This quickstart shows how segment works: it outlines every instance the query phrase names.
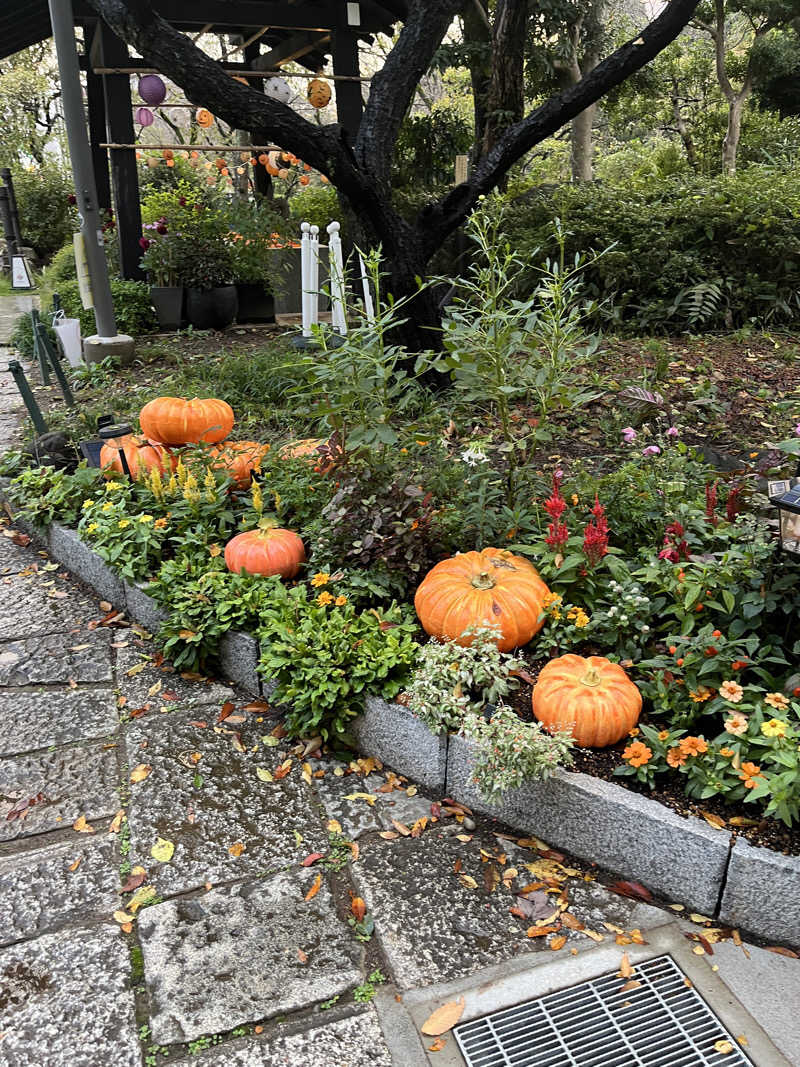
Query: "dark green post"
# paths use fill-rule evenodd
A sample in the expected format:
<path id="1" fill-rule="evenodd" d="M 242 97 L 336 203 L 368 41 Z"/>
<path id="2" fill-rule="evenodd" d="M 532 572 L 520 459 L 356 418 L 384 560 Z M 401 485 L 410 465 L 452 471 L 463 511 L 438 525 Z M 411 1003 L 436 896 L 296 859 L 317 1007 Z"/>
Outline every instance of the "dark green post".
<path id="1" fill-rule="evenodd" d="M 35 429 L 38 434 L 48 433 L 48 427 L 27 381 L 23 368 L 17 360 L 10 360 L 8 366 L 9 371 L 14 379 L 15 383 L 29 413 Z"/>
<path id="2" fill-rule="evenodd" d="M 51 365 L 58 383 L 64 401 L 70 407 L 75 407 L 75 401 L 55 347 L 48 336 L 45 323 L 39 322 L 36 327 L 40 348 L 46 359 Z"/>
<path id="3" fill-rule="evenodd" d="M 38 362 L 43 385 L 49 386 L 51 381 L 48 369 L 46 354 L 42 349 L 39 337 L 39 332 L 38 327 L 40 324 L 39 312 L 35 309 L 31 309 L 30 314 L 33 336 L 34 354 Z"/>

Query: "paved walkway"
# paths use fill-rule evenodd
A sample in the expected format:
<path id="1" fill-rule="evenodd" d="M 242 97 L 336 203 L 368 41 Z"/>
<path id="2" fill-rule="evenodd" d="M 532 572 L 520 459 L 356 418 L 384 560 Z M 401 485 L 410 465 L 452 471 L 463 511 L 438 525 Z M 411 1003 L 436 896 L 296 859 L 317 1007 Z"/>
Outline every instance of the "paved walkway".
<path id="1" fill-rule="evenodd" d="M 503 828 L 465 813 L 365 759 L 344 765 L 288 746 L 270 709 L 223 682 L 178 675 L 159 656 L 152 640 L 70 579 L 35 543 L 28 544 L 5 523 L 0 532 L 0 1067 L 144 1067 L 167 1062 L 204 1067 L 411 1067 L 455 1055 L 452 1036 L 441 1051 L 425 1051 L 403 1010 L 437 985 L 459 980 L 464 988 L 491 989 L 506 972 L 520 975 L 519 999 L 532 995 L 534 971 L 548 975 L 551 989 L 571 983 L 576 964 L 600 951 L 613 952 L 615 963 L 666 922 L 685 946 L 673 913 L 608 892 L 595 871 L 547 849 L 543 842 L 502 835 Z M 800 1000 L 800 961 L 725 943 L 696 965 L 717 968 L 793 1063 L 800 1062 L 799 1024 L 785 1013 Z M 559 937 L 527 935 L 556 905 L 572 917 Z M 516 894 L 532 882 L 539 885 L 523 900 Z"/>

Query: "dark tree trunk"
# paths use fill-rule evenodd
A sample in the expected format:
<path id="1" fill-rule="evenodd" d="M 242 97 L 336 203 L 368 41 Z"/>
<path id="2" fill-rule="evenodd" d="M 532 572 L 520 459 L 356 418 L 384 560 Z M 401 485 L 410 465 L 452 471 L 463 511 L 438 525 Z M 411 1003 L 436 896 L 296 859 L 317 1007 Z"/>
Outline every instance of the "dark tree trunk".
<path id="1" fill-rule="evenodd" d="M 482 156 L 488 154 L 503 133 L 522 119 L 524 112 L 524 59 L 528 13 L 528 0 L 497 0 L 492 35 L 492 62 Z"/>
<path id="2" fill-rule="evenodd" d="M 488 99 L 491 80 L 491 28 L 489 23 L 484 0 L 476 0 L 466 4 L 463 15 L 464 36 L 469 66 L 471 85 L 473 93 L 474 139 L 471 160 L 473 165 L 480 156 L 485 136 Z"/>

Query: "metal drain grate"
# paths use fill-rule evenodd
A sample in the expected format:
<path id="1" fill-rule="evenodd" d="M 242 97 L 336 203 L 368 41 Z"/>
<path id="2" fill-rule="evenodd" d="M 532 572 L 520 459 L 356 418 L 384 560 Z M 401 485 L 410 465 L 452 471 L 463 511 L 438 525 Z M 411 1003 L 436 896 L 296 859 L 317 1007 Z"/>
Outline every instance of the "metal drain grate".
<path id="1" fill-rule="evenodd" d="M 752 1067 L 752 1063 L 693 987 L 687 986 L 685 977 L 670 956 L 666 955 L 636 965 L 634 977 L 642 985 L 622 993 L 621 988 L 626 983 L 614 973 L 456 1027 L 454 1034 L 468 1067 L 641 1067 Z M 730 1041 L 732 1051 L 719 1052 L 713 1047 L 719 1041 Z"/>

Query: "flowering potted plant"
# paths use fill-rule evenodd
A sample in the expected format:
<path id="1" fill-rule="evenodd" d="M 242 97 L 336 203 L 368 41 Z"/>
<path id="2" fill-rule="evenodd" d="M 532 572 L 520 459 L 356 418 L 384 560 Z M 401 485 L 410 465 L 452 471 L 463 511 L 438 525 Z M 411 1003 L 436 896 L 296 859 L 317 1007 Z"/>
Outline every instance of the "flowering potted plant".
<path id="1" fill-rule="evenodd" d="M 150 295 L 160 326 L 164 330 L 178 330 L 184 322 L 184 311 L 185 289 L 177 280 L 175 235 L 170 232 L 165 218 L 161 218 L 155 222 L 143 225 L 143 234 L 139 243 L 143 250 L 141 266 L 146 271 L 151 284 Z"/>
<path id="2" fill-rule="evenodd" d="M 176 239 L 178 259 L 177 278 L 187 287 L 186 309 L 189 322 L 198 329 L 223 329 L 233 322 L 237 314 L 238 300 L 234 279 L 234 269 L 229 247 L 221 234 L 209 233 L 183 234 Z"/>

